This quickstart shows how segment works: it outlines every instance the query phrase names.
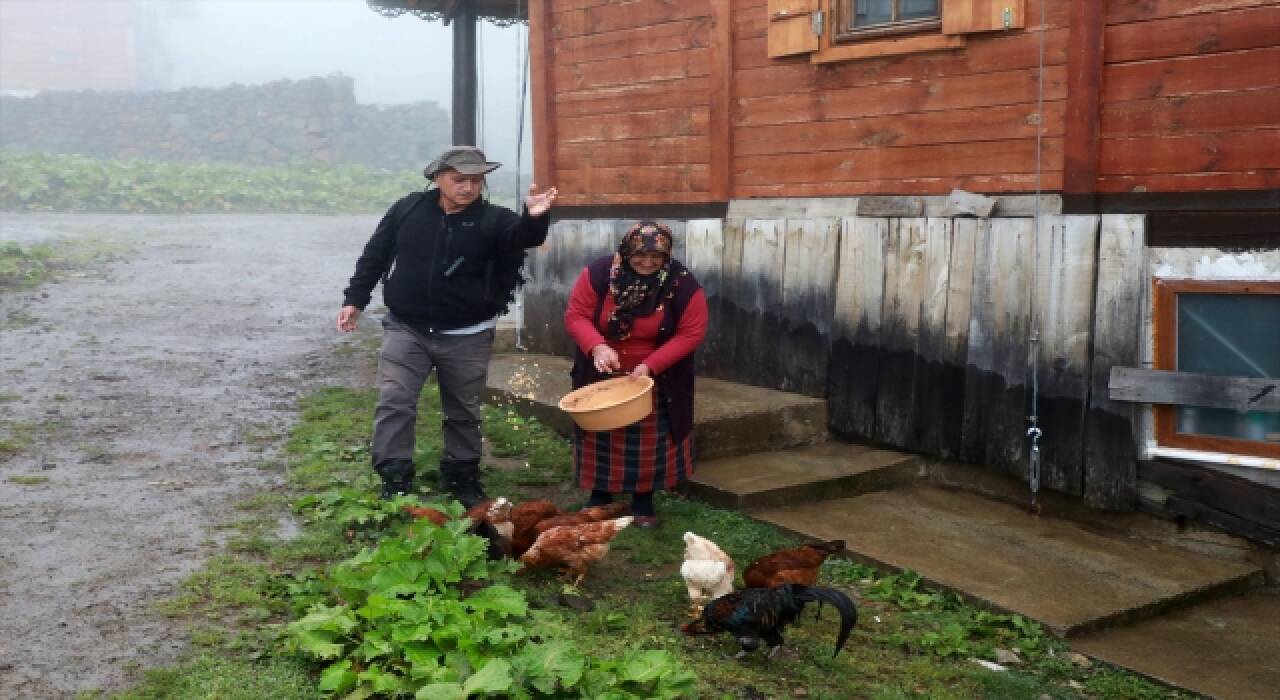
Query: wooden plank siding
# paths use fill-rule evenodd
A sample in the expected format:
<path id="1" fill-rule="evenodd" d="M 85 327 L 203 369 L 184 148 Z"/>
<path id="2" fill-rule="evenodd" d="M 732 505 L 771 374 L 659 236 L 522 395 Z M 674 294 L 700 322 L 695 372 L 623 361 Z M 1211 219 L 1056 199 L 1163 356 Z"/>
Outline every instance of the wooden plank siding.
<path id="1" fill-rule="evenodd" d="M 1081 11 L 1082 3 L 1049 3 L 1028 5 L 1025 29 L 968 35 L 962 48 L 816 64 L 805 55 L 769 59 L 767 3 L 762 0 L 598 0 L 545 0 L 536 4 L 542 40 L 533 42 L 536 81 L 548 90 L 535 161 L 550 162 L 565 205 L 719 202 L 732 198 L 944 194 L 956 187 L 995 194 L 1034 191 L 1097 193 L 1268 189 L 1280 181 L 1280 2 L 1273 0 L 1101 2 L 1097 13 Z M 630 178 L 608 169 L 672 168 L 671 174 L 643 171 Z M 1100 77 L 1094 60 L 1068 54 L 1102 50 Z M 1086 20 L 1102 24 L 1087 31 L 1071 25 Z M 1037 173 L 1036 134 L 1044 137 Z"/>
<path id="2" fill-rule="evenodd" d="M 770 60 L 766 51 L 768 20 L 764 2 L 734 2 L 733 66 L 733 192 L 735 197 L 828 196 L 867 194 L 939 194 L 951 191 L 959 178 L 982 177 L 980 190 L 999 192 L 1027 191 L 1035 187 L 1035 133 L 1041 124 L 1046 143 L 1042 181 L 1052 184 L 1061 182 L 1062 109 L 1065 92 L 1066 11 L 1053 2 L 1047 18 L 1045 88 L 1045 115 L 1036 116 L 1039 31 L 1020 31 L 997 37 L 972 35 L 963 50 L 872 58 L 815 66 L 804 56 Z"/>
<path id="3" fill-rule="evenodd" d="M 564 205 L 688 203 L 714 201 L 712 121 L 726 110 L 723 105 L 712 115 L 713 66 L 720 66 L 724 59 L 711 53 L 728 47 L 726 37 L 714 35 L 714 3 L 724 0 L 695 0 L 680 3 L 646 0 L 624 3 L 583 0 L 551 0 L 551 49 L 545 53 L 554 87 L 555 133 L 555 179 Z M 720 183 L 719 201 L 725 200 L 724 184 Z"/>
<path id="4" fill-rule="evenodd" d="M 1201 191 L 1215 189 L 1263 189 L 1276 186 L 1280 164 L 1280 24 L 1280 3 L 1235 1 L 1209 4 L 1167 0 L 1145 3 L 1108 3 L 1104 44 L 1104 73 L 1100 119 L 1099 192 L 1159 191 Z"/>

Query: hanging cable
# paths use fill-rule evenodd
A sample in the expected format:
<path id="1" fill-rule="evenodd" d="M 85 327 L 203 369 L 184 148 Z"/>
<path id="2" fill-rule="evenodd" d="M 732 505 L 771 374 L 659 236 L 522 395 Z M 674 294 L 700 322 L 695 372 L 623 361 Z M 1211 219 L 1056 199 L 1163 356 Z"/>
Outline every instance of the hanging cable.
<path id="1" fill-rule="evenodd" d="M 1047 31 L 1044 0 L 1040 0 L 1039 9 L 1038 75 L 1035 152 L 1035 197 L 1033 205 L 1032 272 L 1029 294 L 1030 300 L 1030 332 L 1029 341 L 1032 394 L 1031 407 L 1026 435 L 1030 441 L 1028 459 L 1028 480 L 1031 493 L 1030 506 L 1031 513 L 1039 514 L 1041 508 L 1037 498 L 1040 484 L 1041 453 L 1039 443 L 1044 433 L 1039 426 L 1038 407 L 1038 362 L 1040 335 L 1037 307 L 1039 260 L 1039 245 L 1041 216 L 1042 164 L 1042 138 L 1044 127 L 1043 99 L 1044 95 L 1045 35 Z"/>
<path id="2" fill-rule="evenodd" d="M 515 195 L 518 208 L 523 199 L 522 176 L 522 163 L 524 131 L 529 73 L 529 25 L 526 21 L 522 38 L 519 28 L 517 33 L 516 67 L 519 85 L 518 93 L 516 159 L 516 184 Z M 517 307 L 515 337 L 515 346 L 517 350 L 524 350 L 522 335 L 524 324 L 523 292 L 517 295 Z M 523 0 L 517 0 L 517 18 L 523 14 Z"/>
<path id="3" fill-rule="evenodd" d="M 485 147 L 485 124 L 484 47 L 483 39 L 485 23 L 476 19 L 477 47 L 477 82 L 478 124 L 476 144 L 482 151 Z"/>

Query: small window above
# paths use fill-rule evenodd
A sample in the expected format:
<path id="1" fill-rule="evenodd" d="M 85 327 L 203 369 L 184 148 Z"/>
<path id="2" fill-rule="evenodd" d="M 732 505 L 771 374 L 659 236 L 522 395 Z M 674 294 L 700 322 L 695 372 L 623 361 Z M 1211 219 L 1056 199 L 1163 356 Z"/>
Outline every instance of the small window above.
<path id="1" fill-rule="evenodd" d="M 936 30 L 941 26 L 941 0 L 836 0 L 833 4 L 836 14 L 836 40 L 856 40 L 877 36 Z"/>

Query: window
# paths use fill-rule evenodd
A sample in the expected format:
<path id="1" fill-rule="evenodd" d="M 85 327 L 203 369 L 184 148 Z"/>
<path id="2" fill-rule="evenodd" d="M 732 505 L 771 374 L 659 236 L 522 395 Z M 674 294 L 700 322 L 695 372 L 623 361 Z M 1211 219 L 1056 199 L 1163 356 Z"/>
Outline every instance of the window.
<path id="1" fill-rule="evenodd" d="M 766 8 L 768 25 L 767 55 L 773 59 L 807 54 L 811 63 L 819 64 L 886 56 L 961 49 L 969 35 L 1016 30 L 1025 27 L 1025 0 L 863 0 L 768 0 Z"/>
<path id="2" fill-rule="evenodd" d="M 940 0 L 840 0 L 832 3 L 836 22 L 836 40 L 855 40 L 884 35 L 936 30 L 941 27 Z"/>
<path id="3" fill-rule="evenodd" d="M 1157 280 L 1155 290 L 1155 368 L 1210 375 L 1255 378 L 1280 378 L 1280 282 L 1224 282 L 1181 280 Z M 1161 405 L 1155 408 L 1157 442 L 1164 446 L 1280 458 L 1280 411 L 1240 411 L 1224 408 Z"/>

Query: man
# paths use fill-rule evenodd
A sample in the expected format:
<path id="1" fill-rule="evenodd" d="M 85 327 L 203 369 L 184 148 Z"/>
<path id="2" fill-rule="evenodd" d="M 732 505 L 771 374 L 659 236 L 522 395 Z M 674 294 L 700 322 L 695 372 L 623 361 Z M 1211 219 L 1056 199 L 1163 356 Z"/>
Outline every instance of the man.
<path id="1" fill-rule="evenodd" d="M 378 373 L 379 398 L 375 413 L 372 452 L 373 467 L 381 477 L 383 499 L 410 491 L 415 472 L 413 461 L 416 410 L 421 390 L 433 367 L 437 373 L 443 413 L 444 452 L 439 467 L 445 489 L 468 508 L 485 498 L 478 471 L 481 454 L 481 405 L 497 320 L 512 300 L 525 249 L 543 244 L 549 230 L 549 210 L 558 194 L 554 186 L 539 194 L 531 184 L 522 216 L 482 199 L 486 174 L 501 166 L 473 147 L 451 147 L 428 165 L 423 174 L 437 187 L 402 198 L 383 217 L 356 264 L 336 325 L 341 332 L 353 332 L 377 282 L 382 279 L 384 299 L 389 312 L 382 322 L 384 333 Z"/>

